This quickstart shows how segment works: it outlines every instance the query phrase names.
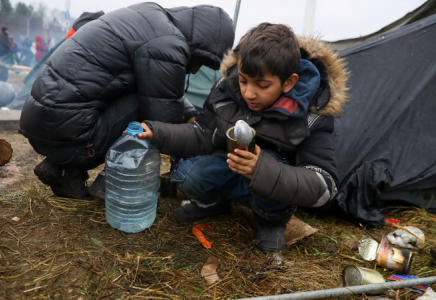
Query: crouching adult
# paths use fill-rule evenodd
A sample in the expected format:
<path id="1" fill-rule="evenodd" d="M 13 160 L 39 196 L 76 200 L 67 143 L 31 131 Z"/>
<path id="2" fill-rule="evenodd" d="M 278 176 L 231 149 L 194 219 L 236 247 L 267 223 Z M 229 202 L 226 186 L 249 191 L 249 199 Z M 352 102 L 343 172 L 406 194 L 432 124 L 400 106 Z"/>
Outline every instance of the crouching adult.
<path id="1" fill-rule="evenodd" d="M 36 79 L 31 92 L 22 110 L 19 127 L 19 132 L 28 138 L 35 151 L 47 157 L 36 166 L 34 172 L 42 182 L 50 186 L 54 193 L 59 196 L 83 199 L 90 197 L 85 183 L 88 178 L 88 171 L 103 163 L 106 152 L 131 121 L 153 120 L 171 123 L 184 123 L 197 114 L 193 106 L 183 97 L 185 77 L 187 73 L 196 73 L 202 65 L 218 70 L 224 53 L 233 46 L 234 32 L 231 19 L 221 8 L 205 5 L 165 9 L 154 3 L 141 3 L 113 11 L 83 26 L 53 53 Z M 92 194 L 98 196 L 104 195 L 104 178 L 101 173 L 89 190 Z"/>

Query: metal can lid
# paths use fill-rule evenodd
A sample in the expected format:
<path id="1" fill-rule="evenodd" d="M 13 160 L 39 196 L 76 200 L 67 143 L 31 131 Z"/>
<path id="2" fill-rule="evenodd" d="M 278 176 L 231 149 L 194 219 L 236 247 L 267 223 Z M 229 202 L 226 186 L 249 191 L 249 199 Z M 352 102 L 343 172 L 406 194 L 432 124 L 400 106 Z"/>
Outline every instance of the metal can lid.
<path id="1" fill-rule="evenodd" d="M 365 239 L 360 242 L 359 248 L 358 246 L 359 253 L 364 260 L 368 261 L 372 261 L 376 259 L 377 255 L 378 246 L 379 246 L 378 242 L 372 239 Z"/>
<path id="2" fill-rule="evenodd" d="M 342 277 L 343 285 L 346 286 L 354 286 L 361 285 L 362 283 L 362 275 L 358 267 L 354 266 L 355 265 L 350 265 L 345 268 L 342 273 Z"/>
<path id="3" fill-rule="evenodd" d="M 380 273 L 375 270 L 370 269 L 362 267 L 359 267 L 352 265 L 345 268 L 342 273 L 342 280 L 344 286 L 352 286 L 369 284 L 376 283 L 381 283 L 386 282 L 384 278 Z"/>

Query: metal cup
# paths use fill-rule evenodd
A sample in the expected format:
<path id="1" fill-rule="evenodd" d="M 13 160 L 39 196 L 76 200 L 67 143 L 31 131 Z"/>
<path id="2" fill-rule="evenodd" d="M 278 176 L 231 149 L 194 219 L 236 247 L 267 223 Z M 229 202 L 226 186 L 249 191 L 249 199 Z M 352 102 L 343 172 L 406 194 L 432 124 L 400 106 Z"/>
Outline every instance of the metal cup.
<path id="1" fill-rule="evenodd" d="M 227 145 L 228 151 L 229 153 L 233 153 L 235 149 L 237 149 L 246 150 L 244 145 L 241 145 L 237 143 L 235 138 L 234 131 L 234 126 L 228 129 L 226 133 L 227 139 Z M 249 151 L 254 154 L 255 152 L 255 140 L 256 132 L 254 129 L 250 127 L 253 133 L 253 137 L 248 147 L 248 151 Z"/>

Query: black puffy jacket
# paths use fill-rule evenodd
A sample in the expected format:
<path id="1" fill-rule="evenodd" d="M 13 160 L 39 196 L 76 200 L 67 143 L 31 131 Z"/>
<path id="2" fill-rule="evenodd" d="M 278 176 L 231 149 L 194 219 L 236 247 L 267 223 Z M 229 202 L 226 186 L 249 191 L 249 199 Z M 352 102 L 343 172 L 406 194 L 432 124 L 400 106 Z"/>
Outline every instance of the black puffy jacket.
<path id="1" fill-rule="evenodd" d="M 205 65 L 217 70 L 224 53 L 233 46 L 234 34 L 231 18 L 220 8 L 206 5 L 165 9 L 154 3 L 141 3 L 113 11 L 83 26 L 54 52 L 34 82 L 31 93 L 23 108 L 18 131 L 35 142 L 56 146 L 65 146 L 87 142 L 94 136 L 94 128 L 101 113 L 115 100 L 126 93 L 137 92 L 140 103 L 140 118 L 180 124 L 183 120 L 184 100 L 184 84 L 187 64 L 192 57 L 200 58 Z"/>

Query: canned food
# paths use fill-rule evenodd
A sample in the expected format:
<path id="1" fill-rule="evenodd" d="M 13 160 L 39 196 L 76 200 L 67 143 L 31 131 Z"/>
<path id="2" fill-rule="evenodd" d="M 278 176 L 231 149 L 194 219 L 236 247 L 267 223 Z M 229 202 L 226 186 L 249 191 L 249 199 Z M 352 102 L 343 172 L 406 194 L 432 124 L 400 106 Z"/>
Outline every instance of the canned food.
<path id="1" fill-rule="evenodd" d="M 376 241 L 372 239 L 365 239 L 360 242 L 359 248 L 358 246 L 359 253 L 364 260 L 368 261 L 372 261 L 376 259 L 378 247 L 379 247 L 379 243 Z"/>
<path id="2" fill-rule="evenodd" d="M 376 263 L 380 266 L 391 270 L 396 271 L 402 274 L 408 274 L 410 270 L 411 265 L 413 258 L 413 252 L 404 249 L 400 249 L 392 247 L 388 242 L 384 235 L 383 237 L 377 251 Z"/>
<path id="3" fill-rule="evenodd" d="M 350 265 L 345 268 L 342 273 L 342 282 L 344 286 L 354 286 L 370 284 L 379 283 L 385 283 L 385 280 L 381 274 L 375 270 L 370 269 L 361 267 L 353 266 L 355 265 Z"/>

